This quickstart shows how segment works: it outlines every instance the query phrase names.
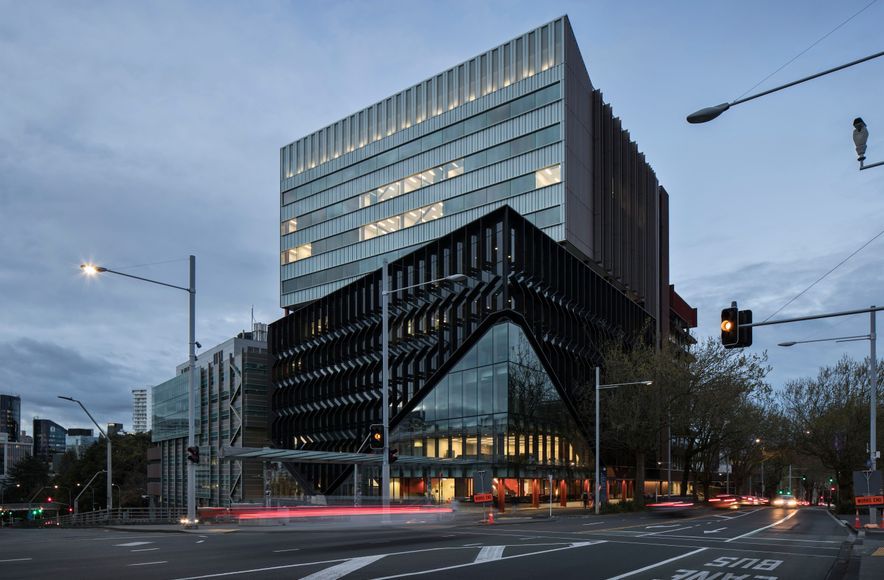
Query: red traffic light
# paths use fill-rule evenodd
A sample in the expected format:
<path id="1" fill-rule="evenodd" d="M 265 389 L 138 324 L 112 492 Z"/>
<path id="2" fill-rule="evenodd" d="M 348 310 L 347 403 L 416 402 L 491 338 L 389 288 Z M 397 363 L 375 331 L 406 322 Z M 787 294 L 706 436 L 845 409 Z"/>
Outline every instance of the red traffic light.
<path id="1" fill-rule="evenodd" d="M 50 503 L 54 500 L 52 498 L 50 495 L 47 499 L 47 502 Z"/>

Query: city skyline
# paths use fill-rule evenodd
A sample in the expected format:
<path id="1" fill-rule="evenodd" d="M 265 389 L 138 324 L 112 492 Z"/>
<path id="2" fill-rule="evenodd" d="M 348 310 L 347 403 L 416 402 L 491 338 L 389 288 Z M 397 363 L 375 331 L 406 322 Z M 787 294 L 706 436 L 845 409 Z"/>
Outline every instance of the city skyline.
<path id="1" fill-rule="evenodd" d="M 82 279 L 78 267 L 84 260 L 174 284 L 185 285 L 187 254 L 197 255 L 197 341 L 214 345 L 248 327 L 251 306 L 262 321 L 279 319 L 279 245 L 278 148 L 472 55 L 567 12 L 595 86 L 601 90 L 654 167 L 671 198 L 671 277 L 686 300 L 700 311 L 699 338 L 716 335 L 718 311 L 735 299 L 762 320 L 881 230 L 883 169 L 858 172 L 849 132 L 851 119 L 860 115 L 870 124 L 869 162 L 884 159 L 884 114 L 873 98 L 884 88 L 877 60 L 737 108 L 709 124 L 689 127 L 683 117 L 696 109 L 734 98 L 867 4 L 860 2 L 796 11 L 792 5 L 745 4 L 738 13 L 697 3 L 675 6 L 635 3 L 641 10 L 606 2 L 589 5 L 562 2 L 539 8 L 526 4 L 451 4 L 458 9 L 438 12 L 430 5 L 385 4 L 383 10 L 349 3 L 334 6 L 278 3 L 252 7 L 227 3 L 208 14 L 192 5 L 71 8 L 59 3 L 48 20 L 37 18 L 41 9 L 8 3 L 0 30 L 0 69 L 14 81 L 7 99 L 11 113 L 0 122 L 0 169 L 7 178 L 2 190 L 4 259 L 0 263 L 0 291 L 15 303 L 0 315 L 0 393 L 22 393 L 22 418 L 41 416 L 69 426 L 87 425 L 79 410 L 56 399 L 57 394 L 79 397 L 102 424 L 130 417 L 130 388 L 163 382 L 187 356 L 186 303 L 182 295 L 119 278 Z M 756 331 L 754 351 L 769 349 L 774 387 L 836 361 L 842 352 L 862 358 L 868 345 L 825 345 L 776 349 L 779 341 L 864 333 L 868 320 L 858 318 Z M 879 239 L 778 315 L 783 317 L 869 306 L 884 278 L 880 268 L 869 267 L 882 246 Z M 761 90 L 873 53 L 874 23 L 884 12 L 879 2 L 756 89 Z M 417 18 L 433 18 L 451 37 L 442 42 L 407 25 Z M 396 43 L 378 43 L 377 37 L 396 38 Z"/>

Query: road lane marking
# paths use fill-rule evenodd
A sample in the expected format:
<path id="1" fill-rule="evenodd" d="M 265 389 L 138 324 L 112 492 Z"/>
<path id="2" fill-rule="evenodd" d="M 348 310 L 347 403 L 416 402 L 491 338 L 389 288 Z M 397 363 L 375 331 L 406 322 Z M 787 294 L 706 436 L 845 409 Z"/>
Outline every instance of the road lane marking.
<path id="1" fill-rule="evenodd" d="M 383 558 L 385 554 L 376 555 L 353 558 L 341 563 L 326 569 L 304 577 L 302 580 L 336 580 L 350 573 L 365 567 Z"/>
<path id="2" fill-rule="evenodd" d="M 635 570 L 607 579 L 610 580 L 618 580 L 641 573 L 646 571 L 672 562 L 704 551 L 708 549 L 704 547 L 660 562 Z"/>
<path id="3" fill-rule="evenodd" d="M 605 522 L 594 522 L 590 523 L 582 524 L 583 526 L 587 526 L 598 525 L 603 523 Z"/>
<path id="4" fill-rule="evenodd" d="M 262 568 L 216 573 L 198 576 L 178 578 L 174 580 L 198 580 L 208 578 L 247 574 L 287 569 L 296 567 L 311 566 L 332 563 L 339 563 L 348 559 L 338 559 L 283 565 Z"/>
<path id="5" fill-rule="evenodd" d="M 198 540 L 194 543 L 199 544 L 203 543 L 206 541 L 203 539 L 199 539 L 201 540 Z"/>
<path id="6" fill-rule="evenodd" d="M 679 527 L 679 524 L 674 524 L 670 525 L 658 525 L 646 526 L 646 529 L 664 528 L 668 528 Z"/>
<path id="7" fill-rule="evenodd" d="M 498 562 L 507 560 L 544 554 L 605 543 L 605 539 L 600 541 L 582 542 L 574 542 L 567 546 L 534 552 L 507 556 L 499 559 Z M 487 562 L 473 562 L 445 567 L 406 573 L 377 578 L 374 580 L 392 580 L 398 578 L 428 574 L 440 572 L 479 565 Z"/>
<path id="8" fill-rule="evenodd" d="M 464 547 L 471 547 L 483 545 L 481 544 L 483 543 L 479 542 L 477 543 L 464 544 Z"/>
<path id="9" fill-rule="evenodd" d="M 137 542 L 133 542 L 118 544 L 113 545 L 116 547 L 131 547 L 150 544 L 154 542 L 144 541 L 135 541 Z"/>
<path id="10" fill-rule="evenodd" d="M 662 530 L 658 532 L 652 532 L 648 533 L 640 534 L 636 537 L 642 538 L 640 537 L 652 536 L 666 533 L 679 531 L 689 529 L 694 526 L 687 526 L 683 527 L 670 530 Z"/>
<path id="11" fill-rule="evenodd" d="M 29 561 L 33 559 L 34 558 L 27 557 L 29 558 L 22 558 L 8 559 L 0 560 L 0 563 L 14 562 L 23 561 Z"/>
<path id="12" fill-rule="evenodd" d="M 133 553 L 138 552 L 142 552 L 159 550 L 159 548 L 155 547 L 151 548 L 147 548 L 135 549 L 129 551 Z"/>
<path id="13" fill-rule="evenodd" d="M 722 527 L 714 530 L 704 530 L 703 533 L 706 534 L 710 534 L 717 533 L 719 532 L 727 529 L 726 527 Z"/>
<path id="14" fill-rule="evenodd" d="M 301 549 L 299 548 L 289 548 L 291 549 L 287 549 L 273 550 L 274 553 L 282 553 L 289 552 L 298 551 Z"/>
<path id="15" fill-rule="evenodd" d="M 483 546 L 473 563 L 478 563 L 497 560 L 501 559 L 503 555 L 506 546 Z"/>
<path id="16" fill-rule="evenodd" d="M 780 524 L 788 520 L 797 515 L 798 511 L 795 510 L 784 518 L 772 524 L 763 527 L 729 539 L 725 540 L 725 542 L 730 542 L 752 535 Z"/>
<path id="17" fill-rule="evenodd" d="M 155 562 L 151 562 L 137 563 L 127 565 L 130 567 L 137 566 L 144 566 L 162 564 L 169 562 L 167 561 L 153 561 Z"/>

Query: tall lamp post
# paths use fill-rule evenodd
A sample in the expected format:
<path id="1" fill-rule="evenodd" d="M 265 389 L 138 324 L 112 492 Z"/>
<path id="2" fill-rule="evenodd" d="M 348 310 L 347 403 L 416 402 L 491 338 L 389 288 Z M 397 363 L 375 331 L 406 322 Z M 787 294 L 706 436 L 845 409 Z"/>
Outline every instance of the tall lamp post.
<path id="1" fill-rule="evenodd" d="M 467 279 L 466 274 L 456 274 L 392 290 L 389 281 L 389 262 L 385 259 L 382 265 L 382 283 L 381 294 L 382 316 L 382 416 L 383 430 L 382 483 L 382 504 L 385 511 L 389 507 L 390 497 L 389 430 L 389 329 L 388 316 L 389 296 L 397 292 L 414 288 L 446 282 L 460 282 Z"/>
<path id="2" fill-rule="evenodd" d="M 58 396 L 58 398 L 77 403 L 87 415 L 102 435 L 105 436 L 107 444 L 106 446 L 107 456 L 106 462 L 107 466 L 106 472 L 107 476 L 107 513 L 110 520 L 113 501 L 112 488 L 112 447 L 110 435 L 104 431 L 84 405 L 79 400 L 66 396 Z"/>
<path id="3" fill-rule="evenodd" d="M 870 320 L 870 329 L 869 334 L 865 335 L 850 336 L 811 340 L 783 342 L 777 345 L 784 347 L 789 347 L 799 344 L 818 342 L 851 342 L 861 340 L 868 340 L 870 344 L 869 365 L 870 387 L 870 417 L 869 470 L 876 471 L 877 453 L 876 447 L 877 437 L 876 433 L 877 411 L 877 381 L 876 332 L 876 306 L 872 305 L 869 310 Z M 877 522 L 877 508 L 870 505 L 869 510 L 871 523 Z"/>
<path id="4" fill-rule="evenodd" d="M 600 367 L 596 367 L 595 370 L 595 487 L 596 491 L 594 499 L 594 508 L 595 514 L 600 514 L 600 409 L 600 390 L 614 389 L 625 386 L 634 385 L 642 385 L 649 386 L 653 384 L 651 380 L 633 382 L 609 384 L 604 385 L 600 384 Z"/>
<path id="5" fill-rule="evenodd" d="M 100 273 L 110 273 L 184 291 L 189 294 L 189 330 L 188 409 L 188 448 L 195 447 L 195 441 L 195 350 L 196 346 L 195 333 L 195 301 L 196 291 L 195 280 L 196 276 L 195 255 L 189 255 L 189 287 L 183 287 L 116 271 L 92 264 L 81 264 L 80 268 L 88 275 L 96 275 Z M 195 490 L 196 464 L 192 461 L 187 461 L 187 518 L 184 525 L 191 526 L 196 526 Z"/>

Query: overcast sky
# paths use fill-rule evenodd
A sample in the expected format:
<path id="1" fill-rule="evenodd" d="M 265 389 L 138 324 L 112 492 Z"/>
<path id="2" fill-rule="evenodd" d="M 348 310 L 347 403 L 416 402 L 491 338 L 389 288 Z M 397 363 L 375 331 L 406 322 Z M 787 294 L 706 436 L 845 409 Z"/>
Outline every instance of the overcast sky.
<path id="1" fill-rule="evenodd" d="M 52 419 L 69 428 L 89 425 L 80 409 L 55 397 L 62 393 L 80 398 L 101 422 L 119 421 L 131 427 L 131 388 L 156 384 L 170 378 L 187 353 L 187 293 L 113 276 L 85 280 L 77 266 L 89 260 L 136 275 L 187 286 L 187 255 L 197 255 L 197 340 L 212 346 L 249 327 L 251 306 L 260 322 L 278 319 L 279 147 L 564 13 L 570 17 L 593 84 L 602 91 L 656 171 L 671 200 L 671 278 L 681 295 L 700 310 L 699 337 L 717 333 L 719 310 L 735 299 L 762 320 L 884 228 L 884 168 L 859 172 L 851 138 L 852 118 L 862 115 L 870 127 L 869 162 L 884 159 L 884 58 L 734 108 L 711 124 L 688 126 L 684 117 L 697 108 L 733 100 L 870 2 L 866 0 L 759 1 L 427 2 L 24 2 L 0 0 L 0 392 L 22 396 L 22 423 L 29 432 L 34 415 Z M 774 387 L 848 354 L 867 357 L 868 342 L 777 347 L 780 341 L 867 333 L 868 316 L 758 329 L 753 350 L 769 352 Z M 884 304 L 884 235 L 778 315 L 788 317 Z M 879 1 L 756 89 L 763 90 L 882 50 L 883 2 Z"/>

